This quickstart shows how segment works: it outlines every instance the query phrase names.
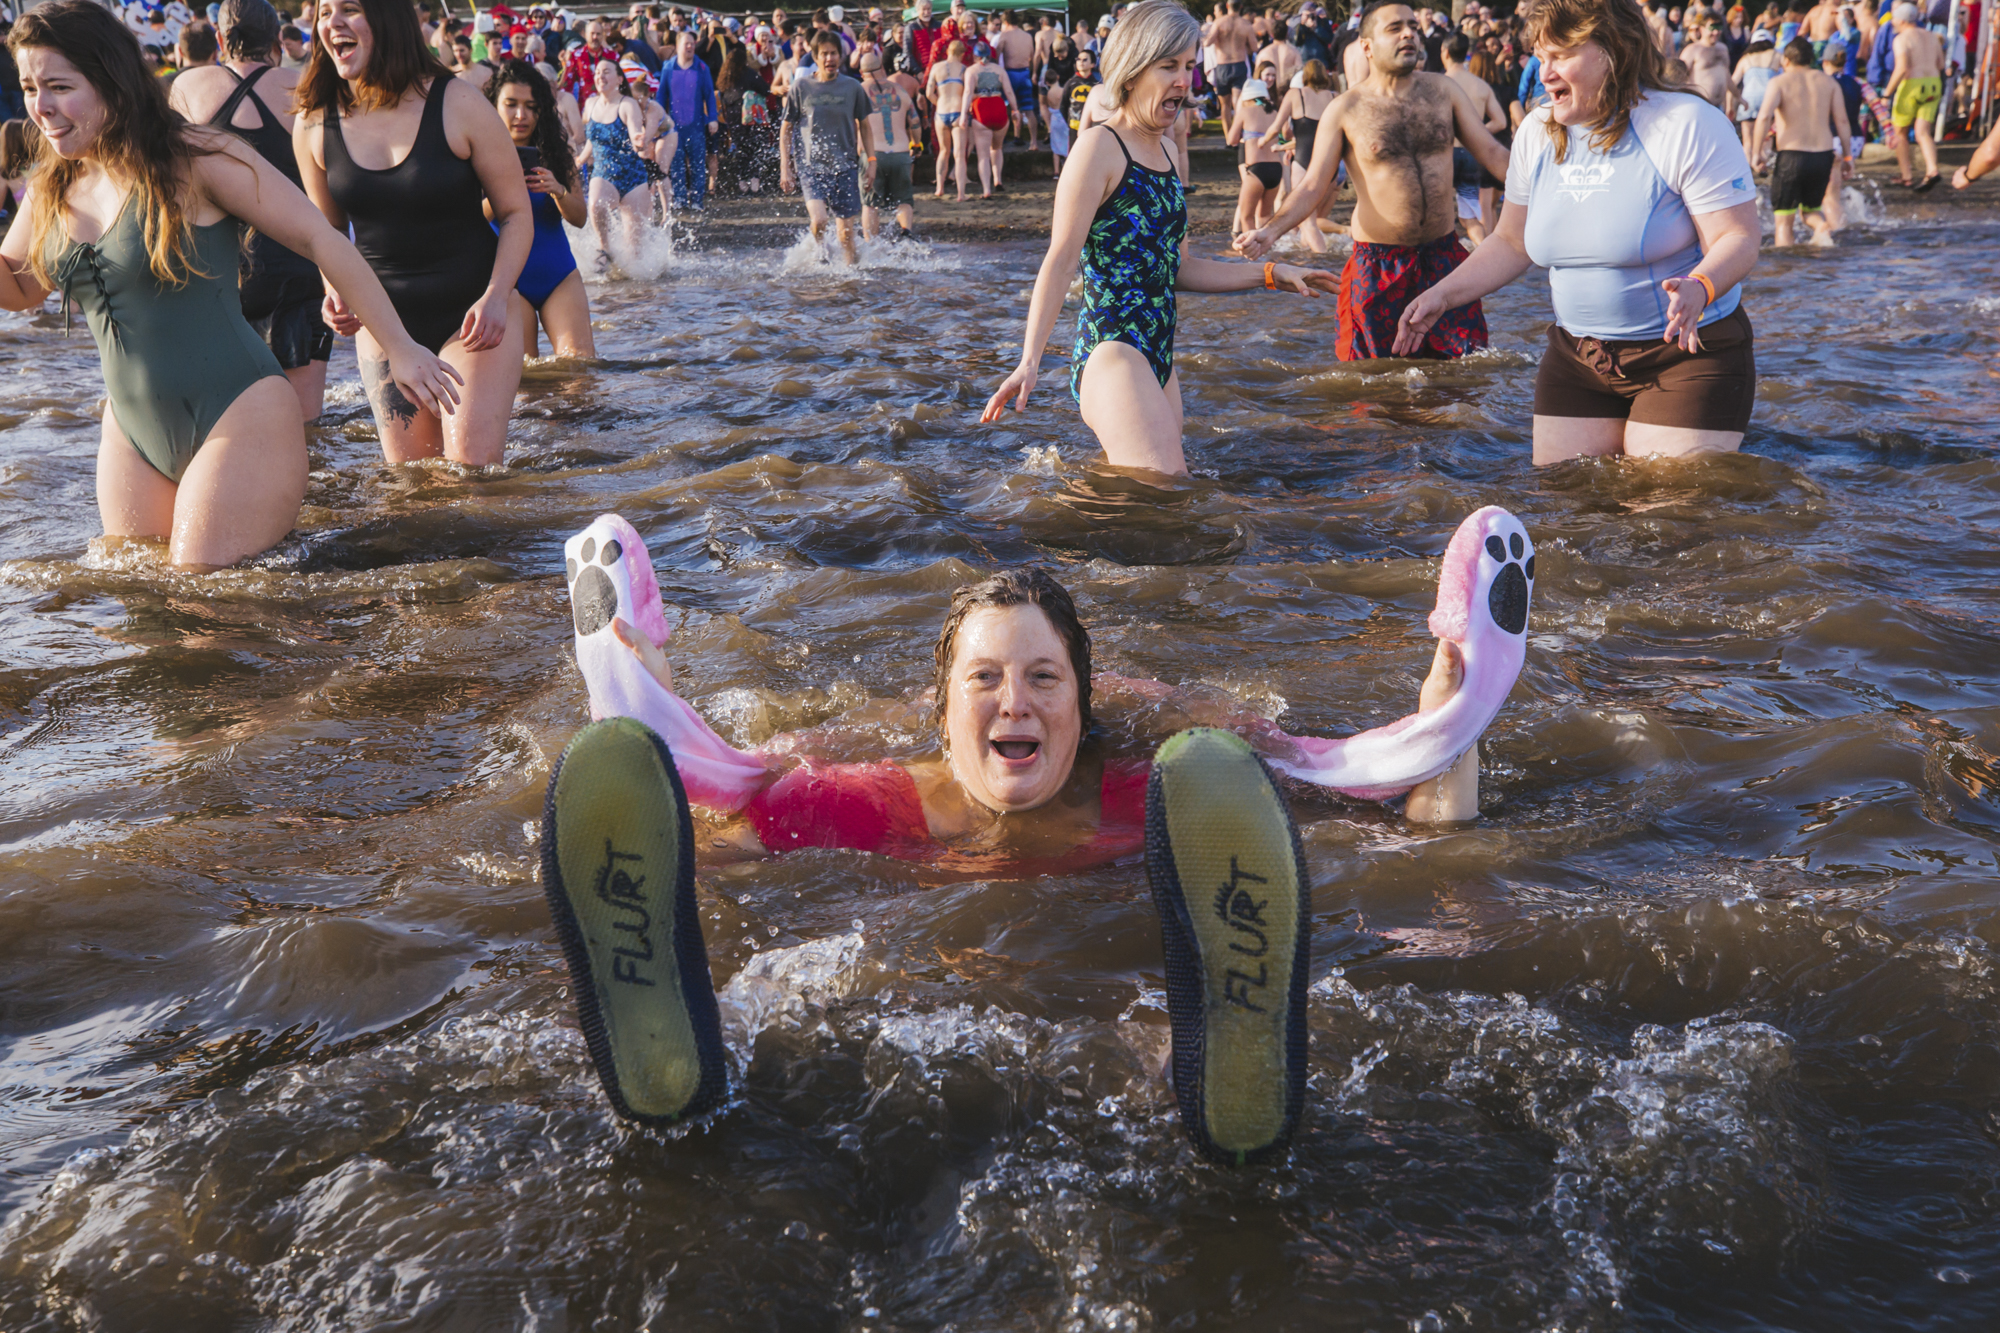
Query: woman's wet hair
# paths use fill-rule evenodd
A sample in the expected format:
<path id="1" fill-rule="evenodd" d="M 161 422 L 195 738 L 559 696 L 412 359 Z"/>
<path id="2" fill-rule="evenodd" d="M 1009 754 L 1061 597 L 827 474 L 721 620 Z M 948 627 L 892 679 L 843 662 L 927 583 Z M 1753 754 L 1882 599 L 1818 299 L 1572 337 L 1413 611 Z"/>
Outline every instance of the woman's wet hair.
<path id="1" fill-rule="evenodd" d="M 1127 12 L 1113 30 L 1100 62 L 1103 84 L 1112 91 L 1114 106 L 1123 107 L 1129 98 L 1130 86 L 1150 66 L 1193 47 L 1198 48 L 1201 40 L 1201 25 L 1179 4 L 1171 0 L 1145 0 Z"/>
<path id="2" fill-rule="evenodd" d="M 1633 0 L 1538 0 L 1526 17 L 1525 36 L 1530 46 L 1569 49 L 1593 42 L 1607 55 L 1610 67 L 1596 108 L 1585 123 L 1594 152 L 1608 153 L 1627 133 L 1633 108 L 1646 91 L 1680 91 L 1684 85 L 1655 43 L 1642 11 Z M 1565 159 L 1568 143 L 1567 128 L 1550 119 L 1545 122 L 1558 164 Z"/>
<path id="3" fill-rule="evenodd" d="M 508 86 L 523 86 L 530 90 L 537 118 L 532 144 L 539 152 L 542 165 L 567 189 L 575 189 L 579 183 L 578 168 L 558 111 L 553 91 L 545 77 L 531 64 L 518 58 L 509 58 L 501 63 L 487 90 L 487 98 L 497 108 L 502 89 Z"/>
<path id="4" fill-rule="evenodd" d="M 282 23 L 274 7 L 266 0 L 222 0 L 218 19 L 224 53 L 230 60 L 267 61 L 279 43 Z"/>
<path id="5" fill-rule="evenodd" d="M 415 9 L 405 0 L 357 0 L 372 38 L 372 50 L 356 91 L 339 75 L 326 44 L 316 39 L 295 91 L 295 109 L 301 115 L 337 107 L 340 111 L 382 109 L 396 105 L 410 90 L 422 88 L 430 79 L 454 77 L 425 42 Z"/>
<path id="6" fill-rule="evenodd" d="M 116 179 L 130 180 L 152 274 L 163 284 L 180 286 L 197 271 L 189 196 L 194 159 L 221 151 L 220 142 L 196 144 L 186 133 L 186 120 L 169 106 L 162 82 L 147 66 L 135 34 L 95 0 L 55 0 L 22 14 L 9 33 L 8 48 L 17 60 L 25 49 L 54 50 L 76 68 L 102 101 L 106 111 L 90 156 Z M 44 146 L 37 154 L 41 166 L 27 204 L 30 235 L 29 266 L 39 284 L 58 287 L 46 265 L 48 238 L 62 235 L 67 192 L 91 163 L 59 157 Z"/>
<path id="7" fill-rule="evenodd" d="M 1332 86 L 1325 64 L 1316 58 L 1305 62 L 1301 72 L 1301 82 L 1303 86 L 1318 91 L 1326 91 Z"/>
<path id="8" fill-rule="evenodd" d="M 934 648 L 935 676 L 933 723 L 943 732 L 957 638 L 964 619 L 975 610 L 1031 605 L 1040 608 L 1065 644 L 1075 679 L 1082 735 L 1087 735 L 1091 726 L 1091 648 L 1088 632 L 1081 622 L 1070 593 L 1050 575 L 1040 569 L 1009 570 L 956 589 Z"/>

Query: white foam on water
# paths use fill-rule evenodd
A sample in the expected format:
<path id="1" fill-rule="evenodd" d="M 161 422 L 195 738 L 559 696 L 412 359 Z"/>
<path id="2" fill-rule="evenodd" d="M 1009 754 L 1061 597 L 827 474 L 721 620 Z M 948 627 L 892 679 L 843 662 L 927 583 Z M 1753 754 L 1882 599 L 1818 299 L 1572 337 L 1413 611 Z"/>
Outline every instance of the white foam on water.
<path id="1" fill-rule="evenodd" d="M 815 1022 L 813 1011 L 859 992 L 871 970 L 879 970 L 879 964 L 871 965 L 863 960 L 864 937 L 858 931 L 814 940 L 795 946 L 758 952 L 717 995 L 725 1039 L 746 1063 L 758 1033 L 780 1022 L 797 1030 Z"/>

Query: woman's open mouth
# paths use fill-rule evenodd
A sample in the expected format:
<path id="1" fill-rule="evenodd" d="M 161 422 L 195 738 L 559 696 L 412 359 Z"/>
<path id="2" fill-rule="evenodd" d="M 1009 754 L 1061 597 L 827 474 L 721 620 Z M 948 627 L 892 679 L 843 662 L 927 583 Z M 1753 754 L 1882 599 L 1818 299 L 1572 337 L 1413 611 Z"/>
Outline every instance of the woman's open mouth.
<path id="1" fill-rule="evenodd" d="M 1014 762 L 1021 762 L 1031 760 L 1039 753 L 1041 741 L 1029 739 L 997 739 L 990 742 L 994 751 L 1004 759 Z"/>

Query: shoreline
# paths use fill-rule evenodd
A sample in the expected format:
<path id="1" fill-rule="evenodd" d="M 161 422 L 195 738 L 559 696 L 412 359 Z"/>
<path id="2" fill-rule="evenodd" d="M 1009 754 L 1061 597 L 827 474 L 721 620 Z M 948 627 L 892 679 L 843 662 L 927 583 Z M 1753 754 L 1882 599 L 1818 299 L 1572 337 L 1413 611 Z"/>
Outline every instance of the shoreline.
<path id="1" fill-rule="evenodd" d="M 964 204 L 935 200 L 929 191 L 929 156 L 917 160 L 916 240 L 960 243 L 1032 240 L 1047 237 L 1055 187 L 1048 151 L 1010 150 L 1003 165 L 1005 191 L 989 201 L 973 196 Z M 791 244 L 805 224 L 806 212 L 801 194 L 779 195 L 768 184 L 759 195 L 723 195 L 711 189 L 707 210 L 698 222 L 676 218 L 674 229 L 697 249 L 781 248 Z M 1190 146 L 1190 178 L 1196 189 L 1188 198 L 1190 236 L 1204 239 L 1228 237 L 1238 187 L 1234 152 L 1212 136 L 1199 136 Z M 1950 187 L 1951 170 L 1968 160 L 1976 144 L 1966 141 L 1938 145 L 1942 180 L 1925 195 L 1912 195 L 1890 184 L 1897 172 L 1894 156 L 1884 145 L 1868 144 L 1862 156 L 1860 177 L 1878 183 L 1885 206 L 2000 203 L 2000 173 L 1983 180 L 1961 194 Z M 1353 191 L 1344 188 L 1329 215 L 1333 221 L 1346 222 L 1353 210 Z"/>

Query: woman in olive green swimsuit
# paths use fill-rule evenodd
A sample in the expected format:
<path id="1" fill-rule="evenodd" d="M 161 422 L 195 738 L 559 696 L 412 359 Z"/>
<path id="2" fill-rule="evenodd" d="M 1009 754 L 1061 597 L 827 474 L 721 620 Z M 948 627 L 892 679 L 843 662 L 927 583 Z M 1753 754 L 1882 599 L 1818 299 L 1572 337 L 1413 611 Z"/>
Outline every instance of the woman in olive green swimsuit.
<path id="1" fill-rule="evenodd" d="M 108 400 L 97 467 L 97 495 L 107 536 L 167 539 L 173 563 L 204 570 L 225 566 L 273 546 L 294 526 L 305 491 L 307 460 L 298 400 L 270 352 L 242 318 L 237 289 L 240 221 L 313 261 L 390 353 L 395 380 L 428 409 L 450 411 L 457 400 L 450 369 L 411 340 L 367 263 L 288 179 L 232 135 L 186 124 L 171 112 L 129 29 L 93 0 L 59 0 L 24 14 L 9 36 L 31 116 L 45 138 L 25 218 L 0 243 L 0 309 L 31 310 L 57 289 L 83 309 L 102 358 Z"/>

